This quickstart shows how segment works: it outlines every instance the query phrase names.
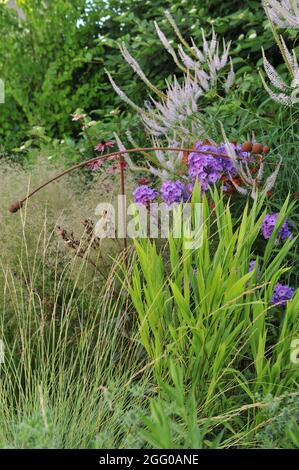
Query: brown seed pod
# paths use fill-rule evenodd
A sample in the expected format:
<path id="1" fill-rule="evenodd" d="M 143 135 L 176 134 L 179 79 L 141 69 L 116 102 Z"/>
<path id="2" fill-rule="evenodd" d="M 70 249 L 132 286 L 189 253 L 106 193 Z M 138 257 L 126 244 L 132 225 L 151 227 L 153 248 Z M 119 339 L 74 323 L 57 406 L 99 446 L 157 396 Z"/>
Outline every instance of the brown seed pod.
<path id="1" fill-rule="evenodd" d="M 252 153 L 257 154 L 258 154 L 262 153 L 263 149 L 263 146 L 260 144 L 257 143 L 253 145 L 252 149 Z"/>
<path id="2" fill-rule="evenodd" d="M 268 146 L 264 146 L 262 151 L 264 154 L 268 154 L 270 151 L 270 147 Z"/>
<path id="3" fill-rule="evenodd" d="M 9 207 L 9 212 L 14 213 L 15 213 L 20 209 L 22 208 L 23 203 L 20 201 L 18 201 L 14 203 Z"/>
<path id="4" fill-rule="evenodd" d="M 246 141 L 248 142 L 243 143 L 242 147 L 242 151 L 247 152 L 251 152 L 253 145 L 250 141 Z"/>

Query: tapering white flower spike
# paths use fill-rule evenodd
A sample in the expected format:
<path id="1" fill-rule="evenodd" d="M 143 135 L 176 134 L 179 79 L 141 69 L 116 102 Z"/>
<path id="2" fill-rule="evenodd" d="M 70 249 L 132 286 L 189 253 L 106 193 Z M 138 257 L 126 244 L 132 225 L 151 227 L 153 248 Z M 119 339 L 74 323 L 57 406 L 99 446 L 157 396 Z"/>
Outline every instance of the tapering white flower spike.
<path id="1" fill-rule="evenodd" d="M 260 74 L 262 82 L 271 99 L 285 106 L 291 106 L 297 104 L 299 101 L 299 68 L 294 49 L 291 53 L 287 47 L 282 37 L 280 37 L 281 44 L 285 62 L 291 74 L 291 85 L 289 85 L 282 79 L 274 68 L 269 62 L 265 55 L 264 49 L 262 48 L 263 59 L 264 63 L 264 69 L 271 84 L 275 91 L 273 91 L 265 81 L 262 75 Z"/>
<path id="2" fill-rule="evenodd" d="M 108 71 L 106 71 L 107 75 L 112 86 L 114 90 L 120 98 L 139 113 L 142 114 L 144 111 L 133 102 L 117 85 L 114 81 L 111 75 Z"/>
<path id="3" fill-rule="evenodd" d="M 167 18 L 181 42 L 176 51 L 156 22 L 155 27 L 159 38 L 163 46 L 172 57 L 177 66 L 185 72 L 182 83 L 174 76 L 171 83 L 166 82 L 167 88 L 163 92 L 157 89 L 146 76 L 139 64 L 131 55 L 124 44 L 120 48 L 125 59 L 135 72 L 159 99 L 152 98 L 143 109 L 136 105 L 116 84 L 108 72 L 108 77 L 116 93 L 128 104 L 141 115 L 145 127 L 151 136 L 164 136 L 167 140 L 176 139 L 179 134 L 179 140 L 184 140 L 186 136 L 197 138 L 208 136 L 204 128 L 203 119 L 200 119 L 200 110 L 199 101 L 210 89 L 216 82 L 219 74 L 230 61 L 230 69 L 224 83 L 224 89 L 227 94 L 234 82 L 234 74 L 232 62 L 229 57 L 230 43 L 226 44 L 224 40 L 221 48 L 214 28 L 212 28 L 212 37 L 208 41 L 202 29 L 202 49 L 197 48 L 192 38 L 190 46 L 183 38 L 172 16 L 166 12 Z"/>
<path id="4" fill-rule="evenodd" d="M 233 85 L 235 80 L 235 73 L 233 67 L 232 61 L 230 59 L 231 68 L 229 73 L 228 74 L 225 84 L 224 89 L 225 87 L 225 92 L 228 93 L 230 89 Z"/>
<path id="5" fill-rule="evenodd" d="M 268 9 L 269 15 L 274 24 L 280 27 L 285 28 L 299 28 L 299 0 L 279 0 L 281 1 L 273 0 L 267 0 L 263 2 L 266 8 Z"/>
<path id="6" fill-rule="evenodd" d="M 190 129 L 186 121 L 199 111 L 198 100 L 203 94 L 202 88 L 200 86 L 197 81 L 192 80 L 189 76 L 186 76 L 182 84 L 179 84 L 175 76 L 173 83 L 168 86 L 166 93 L 167 99 L 161 102 L 153 99 L 152 100 L 154 107 L 154 115 L 148 116 L 144 115 L 142 117 L 146 127 L 151 134 L 157 136 L 163 134 L 168 135 L 170 130 L 175 130 L 179 131 L 184 135 L 190 134 Z M 203 129 L 199 130 L 199 135 L 203 133 Z"/>
<path id="7" fill-rule="evenodd" d="M 148 87 L 150 89 L 161 98 L 165 97 L 163 93 L 154 86 L 146 76 L 139 64 L 131 55 L 127 49 L 124 43 L 119 47 L 124 58 L 134 71 Z"/>

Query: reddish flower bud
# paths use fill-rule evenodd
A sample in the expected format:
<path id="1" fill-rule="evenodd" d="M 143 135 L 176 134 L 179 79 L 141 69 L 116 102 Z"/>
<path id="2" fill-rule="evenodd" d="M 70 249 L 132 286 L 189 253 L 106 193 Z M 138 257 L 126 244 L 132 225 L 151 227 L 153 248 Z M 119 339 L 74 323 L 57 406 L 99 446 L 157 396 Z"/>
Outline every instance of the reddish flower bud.
<path id="1" fill-rule="evenodd" d="M 250 141 L 246 141 L 248 142 L 243 143 L 242 147 L 242 151 L 247 152 L 251 152 L 253 145 Z"/>
<path id="2" fill-rule="evenodd" d="M 262 151 L 264 154 L 268 154 L 270 151 L 270 147 L 268 146 L 264 146 Z"/>
<path id="3" fill-rule="evenodd" d="M 252 153 L 257 154 L 258 154 L 262 153 L 263 149 L 263 146 L 260 144 L 257 143 L 253 145 L 252 149 Z"/>

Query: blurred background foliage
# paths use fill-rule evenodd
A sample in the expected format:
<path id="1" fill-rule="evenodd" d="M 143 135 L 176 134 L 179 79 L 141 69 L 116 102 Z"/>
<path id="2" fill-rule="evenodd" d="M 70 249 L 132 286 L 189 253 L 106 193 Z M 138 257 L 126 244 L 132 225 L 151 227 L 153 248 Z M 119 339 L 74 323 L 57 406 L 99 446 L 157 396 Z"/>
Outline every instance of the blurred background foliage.
<path id="1" fill-rule="evenodd" d="M 218 1 L 192 0 L 133 0 L 19 0 L 18 4 L 24 13 L 26 19 L 20 20 L 15 10 L 7 8 L 5 1 L 0 4 L 1 41 L 0 46 L 0 77 L 5 80 L 6 92 L 6 102 L 1 106 L 0 125 L 1 150 L 9 151 L 28 138 L 28 132 L 34 127 L 46 129 L 46 135 L 52 138 L 78 140 L 80 127 L 72 122 L 70 115 L 78 108 L 82 109 L 99 122 L 102 137 L 110 137 L 113 131 L 120 132 L 120 121 L 123 128 L 138 129 L 138 119 L 117 97 L 106 76 L 105 69 L 109 70 L 120 87 L 138 103 L 142 104 L 148 96 L 146 88 L 142 82 L 135 79 L 134 74 L 119 52 L 119 44 L 124 41 L 132 54 L 137 59 L 145 73 L 157 86 L 163 88 L 165 78 L 171 77 L 176 71 L 176 67 L 157 37 L 152 21 L 156 20 L 167 37 L 176 40 L 174 32 L 164 16 L 165 9 L 170 10 L 187 40 L 191 35 L 199 46 L 202 42 L 201 27 L 208 33 L 213 25 L 217 33 L 232 41 L 231 54 L 237 74 L 237 91 L 231 103 L 225 103 L 224 114 L 233 126 L 239 117 L 237 111 L 246 98 L 246 108 L 260 106 L 267 97 L 258 76 L 258 68 L 261 64 L 261 45 L 268 51 L 268 56 L 276 66 L 282 61 L 273 42 L 272 35 L 260 1 L 245 2 L 229 0 Z M 289 33 L 287 40 L 295 42 Z"/>

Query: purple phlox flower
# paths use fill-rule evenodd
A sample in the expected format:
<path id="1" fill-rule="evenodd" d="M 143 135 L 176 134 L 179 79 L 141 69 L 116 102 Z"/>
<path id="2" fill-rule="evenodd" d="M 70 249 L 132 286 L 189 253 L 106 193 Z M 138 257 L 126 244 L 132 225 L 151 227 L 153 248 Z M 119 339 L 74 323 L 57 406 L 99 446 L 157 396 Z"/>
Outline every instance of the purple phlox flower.
<path id="1" fill-rule="evenodd" d="M 188 159 L 189 171 L 189 175 L 191 178 L 195 178 L 200 174 L 204 173 L 204 168 L 207 163 L 207 155 L 193 152 L 191 154 L 190 152 Z"/>
<path id="2" fill-rule="evenodd" d="M 272 214 L 267 214 L 264 219 L 262 225 L 262 233 L 265 239 L 269 239 L 274 231 L 277 219 L 278 219 L 279 213 L 274 213 Z M 287 219 L 282 225 L 280 228 L 277 236 L 276 241 L 277 242 L 281 240 L 285 240 L 288 238 L 292 238 L 292 234 L 289 226 L 289 222 Z"/>
<path id="3" fill-rule="evenodd" d="M 189 181 L 184 187 L 184 192 L 183 199 L 185 203 L 191 199 L 194 187 L 194 183 L 190 183 Z"/>
<path id="4" fill-rule="evenodd" d="M 172 181 L 166 181 L 162 184 L 161 191 L 162 197 L 168 206 L 172 204 L 173 203 L 178 203 L 184 199 L 185 192 L 185 188 L 182 182 L 178 180 L 174 182 Z"/>
<path id="5" fill-rule="evenodd" d="M 155 190 L 150 188 L 146 185 L 141 185 L 143 186 L 140 186 L 135 190 L 133 194 L 135 203 L 139 204 L 146 205 L 150 204 L 158 195 L 158 192 Z"/>
<path id="6" fill-rule="evenodd" d="M 189 200 L 192 195 L 196 181 L 197 181 L 198 184 L 200 188 L 203 192 L 206 192 L 208 190 L 209 186 L 209 184 L 207 180 L 206 179 L 206 174 L 204 174 L 200 176 L 202 177 L 197 177 L 194 182 L 190 183 L 187 183 L 186 187 L 185 185 L 185 199 L 186 201 Z"/>
<path id="7" fill-rule="evenodd" d="M 208 154 L 201 153 L 200 151 L 219 153 L 219 150 L 215 146 L 203 144 L 202 142 L 196 142 L 195 148 L 200 152 L 194 152 L 190 153 L 188 161 L 189 169 L 189 176 L 193 179 L 198 179 L 201 183 L 203 180 L 206 184 L 202 186 L 216 183 L 220 178 L 223 171 L 222 159 L 218 157 Z"/>
<path id="8" fill-rule="evenodd" d="M 202 141 L 197 141 L 195 145 L 195 149 L 198 150 L 210 151 L 216 153 L 217 153 L 218 148 L 216 146 L 209 144 L 207 144 Z"/>
<path id="9" fill-rule="evenodd" d="M 198 177 L 197 180 L 200 187 L 202 191 L 206 192 L 209 188 L 209 185 L 208 180 L 207 182 L 205 178 L 202 178 Z"/>
<path id="10" fill-rule="evenodd" d="M 224 181 L 223 190 L 226 191 L 231 191 L 234 187 L 229 180 L 236 177 L 243 164 L 250 163 L 254 160 L 251 154 L 242 150 L 242 146 L 240 144 L 232 143 L 237 159 L 235 162 L 230 157 L 224 144 L 217 146 L 199 140 L 195 145 L 195 150 L 189 154 L 188 163 L 189 176 L 193 181 L 197 179 L 201 184 L 204 191 L 208 189 L 210 184 L 214 184 L 220 180 Z"/>
<path id="11" fill-rule="evenodd" d="M 187 197 L 188 200 L 192 194 L 194 188 L 194 184 L 192 183 L 187 183 L 185 187 L 185 190 Z"/>
<path id="12" fill-rule="evenodd" d="M 286 305 L 287 301 L 288 301 L 292 298 L 295 291 L 295 289 L 283 284 L 277 283 L 274 289 L 274 292 L 270 301 L 271 306 L 272 305 L 277 305 L 281 307 L 287 306 Z"/>

